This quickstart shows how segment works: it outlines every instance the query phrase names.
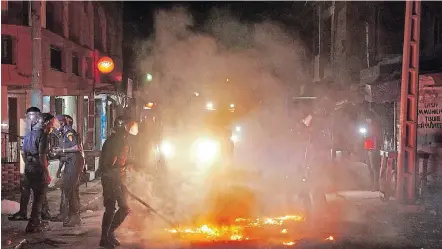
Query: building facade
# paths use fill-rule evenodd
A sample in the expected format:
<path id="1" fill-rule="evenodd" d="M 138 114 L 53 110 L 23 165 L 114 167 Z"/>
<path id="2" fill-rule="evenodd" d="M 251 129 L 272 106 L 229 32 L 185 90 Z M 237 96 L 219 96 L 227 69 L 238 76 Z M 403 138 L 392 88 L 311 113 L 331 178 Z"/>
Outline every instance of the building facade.
<path id="1" fill-rule="evenodd" d="M 122 70 L 123 66 L 122 55 L 122 2 L 68 1 L 43 1 L 37 2 L 41 21 L 41 55 L 42 73 L 41 77 L 43 96 L 43 112 L 50 112 L 56 114 L 67 114 L 72 116 L 76 122 L 74 126 L 81 135 L 86 147 L 90 150 L 99 150 L 110 128 L 108 120 L 113 120 L 118 102 L 115 92 L 115 86 L 122 83 Z M 13 134 L 23 135 L 24 128 L 22 119 L 26 110 L 31 104 L 31 88 L 33 64 L 31 24 L 31 3 L 36 4 L 32 1 L 2 1 L 2 82 L 1 86 L 2 102 L 2 112 L 1 116 L 2 126 L 2 132 Z M 97 61 L 103 56 L 107 56 L 113 59 L 115 69 L 109 74 L 101 74 L 97 68 Z"/>

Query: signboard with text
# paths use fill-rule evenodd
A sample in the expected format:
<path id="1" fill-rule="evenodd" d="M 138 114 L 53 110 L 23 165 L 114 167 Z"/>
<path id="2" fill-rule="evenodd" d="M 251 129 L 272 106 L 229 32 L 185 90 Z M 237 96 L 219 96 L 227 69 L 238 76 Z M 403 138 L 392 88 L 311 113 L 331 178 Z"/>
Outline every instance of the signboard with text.
<path id="1" fill-rule="evenodd" d="M 430 134 L 435 135 L 438 133 L 442 133 L 442 87 L 421 87 L 419 91 L 418 124 L 418 135 L 428 135 Z"/>

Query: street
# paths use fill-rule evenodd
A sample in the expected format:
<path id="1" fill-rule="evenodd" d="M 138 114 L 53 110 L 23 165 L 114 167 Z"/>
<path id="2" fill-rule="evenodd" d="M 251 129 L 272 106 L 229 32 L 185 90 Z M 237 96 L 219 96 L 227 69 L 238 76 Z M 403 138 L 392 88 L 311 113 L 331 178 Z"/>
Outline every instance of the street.
<path id="1" fill-rule="evenodd" d="M 355 191 L 341 192 L 339 196 L 332 194 L 327 196 L 329 203 L 327 212 L 334 215 L 334 218 L 326 217 L 314 221 L 309 228 L 309 222 L 287 230 L 297 229 L 296 240 L 280 245 L 274 242 L 281 239 L 268 233 L 264 234 L 265 239 L 233 241 L 215 241 L 192 243 L 188 240 L 183 240 L 176 236 L 164 232 L 168 226 L 156 217 L 146 212 L 132 200 L 131 205 L 133 211 L 117 233 L 118 237 L 122 243 L 121 248 L 264 248 L 285 248 L 289 247 L 300 248 L 437 248 L 441 240 L 436 238 L 441 225 L 431 218 L 433 225 L 424 222 L 423 216 L 419 218 L 420 222 L 413 224 L 416 219 L 403 220 L 398 216 L 390 213 L 393 209 L 378 199 L 378 192 Z M 63 228 L 61 223 L 50 222 L 50 231 L 40 234 L 24 234 L 26 221 L 12 222 L 7 219 L 7 215 L 2 215 L 2 248 L 14 248 L 25 239 L 26 243 L 22 248 L 98 248 L 103 210 L 101 203 L 101 185 L 99 179 L 89 183 L 88 188 L 81 186 L 82 226 L 77 228 Z M 59 190 L 53 190 L 47 195 L 52 214 L 57 214 Z"/>

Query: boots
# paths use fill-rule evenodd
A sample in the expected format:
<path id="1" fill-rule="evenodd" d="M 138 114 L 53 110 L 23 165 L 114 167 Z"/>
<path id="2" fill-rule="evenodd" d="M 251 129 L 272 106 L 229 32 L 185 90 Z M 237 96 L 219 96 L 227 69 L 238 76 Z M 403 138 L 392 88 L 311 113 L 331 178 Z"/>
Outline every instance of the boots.
<path id="1" fill-rule="evenodd" d="M 42 216 L 41 214 L 42 220 L 48 221 L 51 220 L 51 214 L 50 216 L 49 212 L 45 211 L 47 212 L 42 212 Z"/>
<path id="2" fill-rule="evenodd" d="M 13 221 L 23 221 L 28 220 L 27 215 L 24 213 L 20 211 L 18 211 L 18 212 L 7 218 L 10 220 Z"/>
<path id="3" fill-rule="evenodd" d="M 103 215 L 102 226 L 102 230 L 100 243 L 100 247 L 112 249 L 116 247 L 115 246 L 112 242 L 111 243 L 108 237 L 112 222 L 114 217 L 114 213 L 113 212 L 105 211 Z"/>
<path id="4" fill-rule="evenodd" d="M 56 222 L 66 222 L 66 221 L 68 217 L 66 214 L 63 214 L 62 213 L 58 214 L 58 215 L 51 218 L 51 221 Z"/>
<path id="5" fill-rule="evenodd" d="M 79 226 L 81 225 L 81 221 L 80 214 L 76 213 L 78 214 L 70 215 L 68 218 L 68 219 L 63 222 L 63 227 L 74 227 Z"/>
<path id="6" fill-rule="evenodd" d="M 121 225 L 129 213 L 129 209 L 127 208 L 119 208 L 117 212 L 116 212 L 111 224 L 108 234 L 108 241 L 113 244 L 117 246 L 121 245 L 119 240 L 115 238 L 115 234 L 114 233 L 117 228 Z"/>
<path id="7" fill-rule="evenodd" d="M 34 233 L 43 232 L 49 230 L 49 224 L 47 221 L 39 220 L 30 220 L 27 225 L 26 229 L 25 230 L 26 233 Z"/>

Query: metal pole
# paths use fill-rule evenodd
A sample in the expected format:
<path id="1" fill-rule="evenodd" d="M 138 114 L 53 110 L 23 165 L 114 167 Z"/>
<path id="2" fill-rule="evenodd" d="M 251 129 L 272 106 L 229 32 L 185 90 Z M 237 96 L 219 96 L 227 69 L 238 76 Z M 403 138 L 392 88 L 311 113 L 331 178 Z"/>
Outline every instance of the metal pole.
<path id="1" fill-rule="evenodd" d="M 42 109 L 43 105 L 42 92 L 42 84 L 41 80 L 42 70 L 42 65 L 41 30 L 41 9 L 42 1 L 31 1 L 31 22 L 32 28 L 31 32 L 32 40 L 32 72 L 31 95 L 31 105 Z"/>

